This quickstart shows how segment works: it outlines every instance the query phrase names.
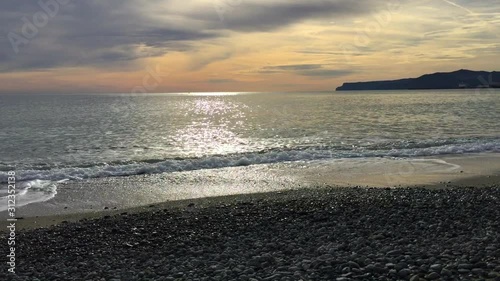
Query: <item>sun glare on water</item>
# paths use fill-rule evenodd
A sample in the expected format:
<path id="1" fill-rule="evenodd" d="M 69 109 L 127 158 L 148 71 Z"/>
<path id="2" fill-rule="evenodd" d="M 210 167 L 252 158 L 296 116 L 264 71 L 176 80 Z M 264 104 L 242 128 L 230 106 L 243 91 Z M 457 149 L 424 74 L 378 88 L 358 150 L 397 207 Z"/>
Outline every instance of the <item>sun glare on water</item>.
<path id="1" fill-rule="evenodd" d="M 250 92 L 188 92 L 187 95 L 194 96 L 233 96 L 238 95 L 247 94 Z"/>

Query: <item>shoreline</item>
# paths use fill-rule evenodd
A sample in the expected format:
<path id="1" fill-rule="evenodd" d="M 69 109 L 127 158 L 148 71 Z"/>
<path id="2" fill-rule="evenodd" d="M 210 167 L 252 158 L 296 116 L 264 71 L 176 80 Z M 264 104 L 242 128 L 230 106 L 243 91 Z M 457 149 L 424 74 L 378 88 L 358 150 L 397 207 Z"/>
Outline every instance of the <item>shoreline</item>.
<path id="1" fill-rule="evenodd" d="M 451 155 L 398 160 L 384 159 L 338 159 L 331 161 L 317 161 L 304 166 L 299 163 L 285 163 L 269 165 L 259 165 L 187 172 L 118 178 L 93 179 L 82 182 L 76 182 L 62 188 L 60 193 L 51 201 L 24 206 L 16 213 L 20 218 L 17 222 L 18 229 L 32 229 L 59 224 L 64 221 L 73 222 L 82 219 L 98 218 L 127 212 L 131 213 L 146 212 L 159 208 L 181 209 L 192 203 L 209 206 L 225 202 L 247 201 L 269 197 L 279 197 L 283 194 L 291 194 L 303 192 L 313 192 L 318 189 L 344 187 L 405 188 L 403 187 L 439 189 L 451 187 L 492 186 L 500 182 L 500 153 L 484 153 L 483 154 Z M 94 205 L 96 199 L 103 200 L 99 197 L 107 198 L 100 204 L 84 211 L 74 211 L 66 206 L 80 204 L 82 199 Z M 129 205 L 109 202 L 109 198 L 116 199 L 115 197 L 137 200 Z M 46 209 L 45 204 L 52 208 L 50 215 L 38 215 Z M 172 186 L 171 183 L 189 181 L 187 185 Z M 5 225 L 6 219 L 6 212 L 0 216 Z M 63 205 L 57 200 L 67 201 L 67 205 Z M 385 161 L 372 163 L 366 161 Z M 104 197 L 101 191 L 107 192 Z M 3 227 L 0 232 L 5 232 Z"/>
<path id="2" fill-rule="evenodd" d="M 48 228 L 58 225 L 71 222 L 77 222 L 81 220 L 100 219 L 104 217 L 120 215 L 124 213 L 131 214 L 150 212 L 167 209 L 174 211 L 183 211 L 189 209 L 189 206 L 194 205 L 200 208 L 207 208 L 227 204 L 231 204 L 245 202 L 252 202 L 258 200 L 284 200 L 292 198 L 299 198 L 302 196 L 309 196 L 331 190 L 355 188 L 366 189 L 374 188 L 379 189 L 395 188 L 400 189 L 428 189 L 433 190 L 463 188 L 485 188 L 494 186 L 500 183 L 500 175 L 492 175 L 488 176 L 480 176 L 465 178 L 452 183 L 447 181 L 431 184 L 423 184 L 393 187 L 379 187 L 355 185 L 342 186 L 336 185 L 332 186 L 328 185 L 290 189 L 257 193 L 228 195 L 168 201 L 157 203 L 121 209 L 105 209 L 88 212 L 44 216 L 20 218 L 16 223 L 16 229 L 23 231 L 41 228 Z M 1 228 L 0 233 L 6 232 L 5 228 Z"/>

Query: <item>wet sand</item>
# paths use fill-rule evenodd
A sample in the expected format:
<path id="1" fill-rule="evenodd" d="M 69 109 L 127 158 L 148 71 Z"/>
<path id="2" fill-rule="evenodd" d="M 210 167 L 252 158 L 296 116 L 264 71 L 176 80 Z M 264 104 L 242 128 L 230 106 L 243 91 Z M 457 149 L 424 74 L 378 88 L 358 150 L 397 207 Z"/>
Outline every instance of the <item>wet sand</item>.
<path id="1" fill-rule="evenodd" d="M 500 170 L 500 154 L 489 154 L 469 155 L 465 157 L 449 156 L 434 158 L 397 159 L 393 158 L 359 158 L 330 160 L 307 162 L 298 162 L 238 167 L 125 177 L 99 178 L 61 183 L 57 184 L 57 195 L 49 201 L 31 204 L 18 208 L 17 215 L 23 217 L 48 216 L 99 212 L 106 208 L 123 210 L 135 207 L 180 200 L 243 194 L 264 193 L 322 186 L 356 186 L 389 187 L 435 185 L 441 182 L 454 182 L 465 179 L 498 175 Z M 0 220 L 5 220 L 6 212 L 0 212 Z"/>
<path id="2" fill-rule="evenodd" d="M 24 217 L 18 220 L 16 224 L 18 229 L 32 229 L 41 228 L 68 222 L 75 222 L 84 219 L 93 219 L 116 215 L 126 212 L 130 213 L 153 212 L 157 210 L 169 209 L 179 211 L 186 210 L 190 204 L 194 204 L 199 207 L 210 207 L 241 202 L 251 202 L 257 200 L 268 200 L 272 199 L 281 200 L 285 200 L 291 198 L 299 198 L 304 195 L 313 194 L 319 191 L 341 188 L 352 188 L 355 186 L 351 185 L 346 187 L 333 186 L 320 186 L 270 192 L 221 196 L 170 201 L 142 206 L 123 209 L 104 209 L 97 211 L 91 212 L 46 216 Z M 434 184 L 425 184 L 404 186 L 407 188 L 418 188 L 434 190 L 461 187 L 471 187 L 482 188 L 496 186 L 500 185 L 500 176 L 492 175 L 466 178 L 452 182 L 444 181 Z M 375 189 L 381 187 L 371 187 Z M 369 188 L 364 185 L 363 188 Z M 355 187 L 361 187 L 360 185 Z"/>

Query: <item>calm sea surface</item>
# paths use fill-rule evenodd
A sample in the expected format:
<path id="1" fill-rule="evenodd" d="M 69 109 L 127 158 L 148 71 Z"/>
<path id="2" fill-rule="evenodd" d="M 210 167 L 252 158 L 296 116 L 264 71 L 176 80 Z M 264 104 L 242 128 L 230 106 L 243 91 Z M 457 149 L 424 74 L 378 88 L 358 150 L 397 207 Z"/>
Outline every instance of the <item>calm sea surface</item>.
<path id="1" fill-rule="evenodd" d="M 299 93 L 162 94 L 130 95 L 122 94 L 66 95 L 0 95 L 0 181 L 5 183 L 8 170 L 15 169 L 20 181 L 36 180 L 54 181 L 203 169 L 291 161 L 304 161 L 333 158 L 372 157 L 411 157 L 444 154 L 456 154 L 500 151 L 500 92 L 485 90 L 479 92 L 472 90 L 448 91 L 420 91 Z"/>

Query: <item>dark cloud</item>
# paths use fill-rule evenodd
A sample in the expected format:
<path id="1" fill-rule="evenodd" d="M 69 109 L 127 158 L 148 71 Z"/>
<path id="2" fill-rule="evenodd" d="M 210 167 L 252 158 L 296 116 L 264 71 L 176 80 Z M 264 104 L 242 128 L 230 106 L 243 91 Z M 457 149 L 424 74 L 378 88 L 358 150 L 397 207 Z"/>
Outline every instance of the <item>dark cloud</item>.
<path id="1" fill-rule="evenodd" d="M 64 66 L 91 66 L 104 67 L 121 66 L 125 63 L 143 57 L 148 57 L 160 55 L 172 50 L 187 50 L 191 47 L 188 42 L 212 38 L 218 36 L 214 31 L 206 30 L 197 30 L 186 27 L 169 26 L 166 22 L 155 21 L 133 10 L 130 6 L 132 1 L 94 1 L 72 1 L 66 5 L 59 5 L 59 10 L 53 17 L 49 17 L 47 24 L 41 27 L 36 27 L 33 38 L 26 38 L 26 31 L 33 31 L 26 26 L 31 26 L 34 14 L 45 11 L 35 1 L 30 5 L 23 4 L 18 1 L 3 1 L 0 5 L 0 34 L 4 35 L 0 41 L 0 71 L 11 71 L 34 70 Z M 29 20 L 30 24 L 25 24 L 23 17 Z"/>
<path id="2" fill-rule="evenodd" d="M 223 12 L 224 22 L 220 21 L 218 11 L 214 6 L 214 2 L 188 2 L 177 0 L 154 0 L 150 1 L 136 0 L 88 0 L 84 1 L 70 0 L 40 0 L 45 3 L 70 2 L 65 5 L 58 5 L 57 11 L 48 16 L 48 20 L 34 32 L 26 27 L 33 24 L 34 17 L 43 22 L 47 12 L 35 1 L 1 1 L 0 7 L 0 72 L 35 70 L 67 66 L 124 67 L 139 58 L 162 55 L 170 51 L 188 51 L 195 47 L 194 42 L 225 36 L 230 31 L 244 32 L 269 31 L 308 19 L 333 18 L 365 13 L 377 8 L 382 1 L 315 0 L 309 1 L 243 0 L 239 6 L 230 7 Z M 33 33 L 33 38 L 26 38 L 23 28 Z M 48 8 L 55 10 L 53 5 Z"/>
<path id="3" fill-rule="evenodd" d="M 284 1 L 262 0 L 258 1 L 242 0 L 239 5 L 226 5 L 219 6 L 218 18 L 205 12 L 196 12 L 192 15 L 207 21 L 210 21 L 223 19 L 223 27 L 234 31 L 268 31 L 306 20 L 315 19 L 317 20 L 326 18 L 335 19 L 366 13 L 377 9 L 388 1 L 370 0 L 355 1 L 343 0 L 334 0 Z"/>

